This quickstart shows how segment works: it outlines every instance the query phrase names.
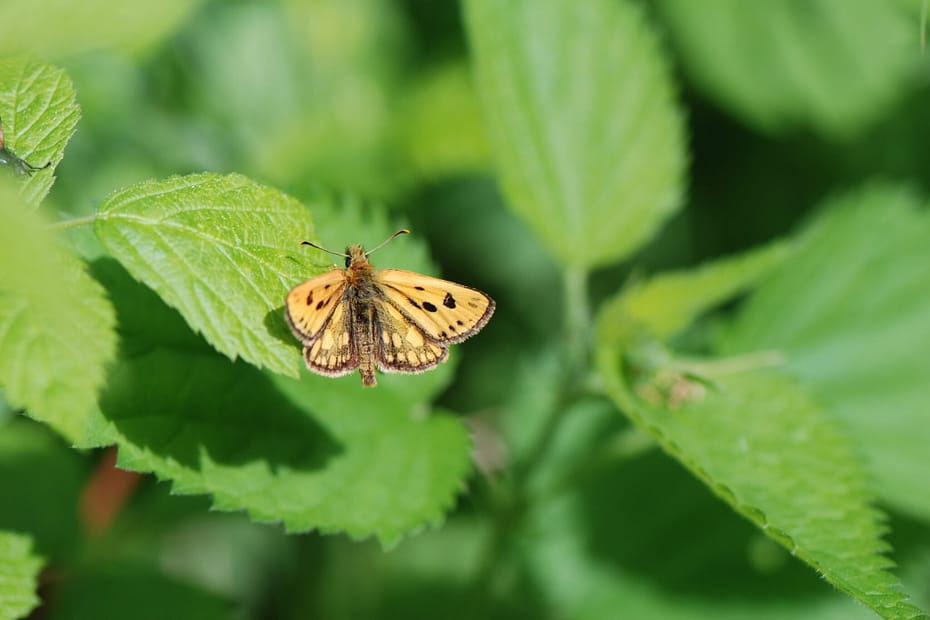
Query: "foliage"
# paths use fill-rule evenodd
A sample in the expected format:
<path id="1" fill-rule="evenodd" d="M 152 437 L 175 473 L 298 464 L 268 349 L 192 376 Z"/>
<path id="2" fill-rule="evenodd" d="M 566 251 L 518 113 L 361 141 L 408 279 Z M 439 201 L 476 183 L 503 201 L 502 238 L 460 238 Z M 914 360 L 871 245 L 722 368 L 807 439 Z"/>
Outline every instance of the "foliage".
<path id="1" fill-rule="evenodd" d="M 732 0 L 694 4 L 677 0 L 468 0 L 455 4 L 375 1 L 171 2 L 102 12 L 95 2 L 0 6 L 0 112 L 7 151 L 42 170 L 0 171 L 0 618 L 41 617 L 470 618 L 925 618 L 930 605 L 930 503 L 926 494 L 930 287 L 930 170 L 918 145 L 930 139 L 918 10 L 911 3 L 781 0 L 747 9 Z M 299 243 L 310 240 L 338 253 L 350 242 L 371 247 L 404 226 L 414 230 L 371 257 L 375 264 L 447 277 L 491 293 L 498 311 L 480 335 L 452 348 L 450 361 L 423 375 L 380 375 L 377 389 L 363 388 L 356 374 L 334 380 L 309 373 L 282 314 L 288 289 L 341 261 Z"/>

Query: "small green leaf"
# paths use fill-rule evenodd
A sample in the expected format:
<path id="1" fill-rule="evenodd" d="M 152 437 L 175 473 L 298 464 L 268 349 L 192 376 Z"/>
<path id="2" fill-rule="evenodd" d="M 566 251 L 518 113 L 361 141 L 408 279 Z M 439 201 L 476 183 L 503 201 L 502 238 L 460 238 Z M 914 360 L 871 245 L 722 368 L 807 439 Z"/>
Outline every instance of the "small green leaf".
<path id="1" fill-rule="evenodd" d="M 928 451 L 930 427 L 927 423 L 930 383 L 927 379 L 930 358 L 930 213 L 915 195 L 899 187 L 875 185 L 830 201 L 817 221 L 802 235 L 796 253 L 750 298 L 720 343 L 722 353 L 731 354 L 778 348 L 785 360 L 785 370 L 809 387 L 850 432 L 867 463 L 875 492 L 890 504 L 926 521 L 930 520 L 930 495 L 927 491 Z"/>
<path id="2" fill-rule="evenodd" d="M 299 349 L 282 328 L 284 298 L 291 287 L 321 272 L 309 251 L 299 246 L 300 241 L 314 239 L 308 210 L 291 197 L 237 175 L 200 174 L 143 183 L 112 193 L 99 208 L 94 230 L 104 247 L 125 266 L 132 275 L 156 291 L 169 305 L 178 309 L 190 325 L 223 354 L 293 377 L 298 375 Z"/>
<path id="3" fill-rule="evenodd" d="M 478 83 L 504 189 L 510 204 L 532 227 L 561 263 L 587 268 L 615 262 L 629 255 L 653 235 L 662 222 L 679 207 L 685 174 L 685 161 L 683 117 L 674 99 L 671 80 L 662 49 L 639 8 L 630 2 L 610 0 L 467 0 L 465 13 L 478 79 Z"/>
<path id="4" fill-rule="evenodd" d="M 412 84 L 413 89 L 403 102 L 399 140 L 416 174 L 427 180 L 440 176 L 488 170 L 491 164 L 490 146 L 471 76 L 463 63 L 443 66 L 428 73 Z"/>
<path id="5" fill-rule="evenodd" d="M 62 69 L 27 58 L 0 59 L 0 118 L 7 149 L 34 167 L 41 167 L 48 163 L 49 167 L 24 176 L 22 182 L 22 195 L 28 204 L 36 205 L 46 196 L 54 181 L 54 169 L 62 159 L 65 147 L 76 129 L 80 114 L 71 80 Z"/>
<path id="6" fill-rule="evenodd" d="M 663 274 L 635 283 L 604 304 L 600 313 L 604 330 L 610 330 L 611 326 L 620 325 L 627 319 L 647 328 L 657 338 L 668 338 L 692 323 L 701 313 L 751 287 L 785 261 L 790 254 L 791 246 L 785 242 L 776 242 L 744 254 L 711 262 L 697 269 Z"/>
<path id="7" fill-rule="evenodd" d="M 777 132 L 794 126 L 811 127 L 827 135 L 841 137 L 860 132 L 891 107 L 918 73 L 918 26 L 912 14 L 898 3 L 881 0 L 797 0 L 759 4 L 733 0 L 694 2 L 690 0 L 663 0 L 657 4 L 668 25 L 683 62 L 697 84 L 710 95 L 753 124 Z"/>
<path id="8" fill-rule="evenodd" d="M 107 0 L 83 0 L 79 3 L 65 0 L 47 0 L 40 2 L 3 2 L 0 11 L 0 54 L 20 53 L 24 48 L 46 56 L 61 56 L 109 47 L 116 47 L 133 52 L 140 52 L 171 33 L 200 4 L 201 0 L 166 0 L 158 2 L 115 5 Z"/>
<path id="9" fill-rule="evenodd" d="M 208 348 L 191 343 L 193 336 L 181 320 L 168 321 L 165 314 L 174 314 L 149 291 L 111 267 L 94 269 L 110 290 L 120 318 L 124 357 L 109 375 L 109 387 L 101 398 L 101 410 L 109 423 L 96 440 L 119 445 L 119 465 L 125 469 L 154 472 L 159 478 L 171 480 L 176 493 L 211 493 L 219 510 L 246 510 L 254 520 L 282 522 L 289 531 L 343 531 L 355 537 L 377 536 L 387 545 L 430 522 L 438 522 L 457 495 L 469 470 L 470 443 L 463 424 L 448 414 L 427 415 L 431 408 L 418 398 L 422 392 L 386 381 L 375 390 L 363 388 L 356 375 L 337 379 L 308 375 L 298 381 L 265 375 L 250 365 L 229 362 Z M 163 339 L 159 345 L 132 314 L 145 304 Z"/>
<path id="10" fill-rule="evenodd" d="M 42 561 L 32 553 L 32 541 L 28 536 L 0 530 L 0 620 L 13 620 L 26 617 L 39 603 L 37 593 L 39 572 L 42 566 Z"/>
<path id="11" fill-rule="evenodd" d="M 47 229 L 47 224 L 39 213 L 29 211 L 8 183 L 0 183 L 0 385 L 12 405 L 25 408 L 30 416 L 49 424 L 73 443 L 86 446 L 91 432 L 103 421 L 96 412 L 96 396 L 105 376 L 105 367 L 114 356 L 116 347 L 113 310 L 101 287 L 86 274 L 84 267 Z"/>
<path id="12" fill-rule="evenodd" d="M 598 351 L 598 364 L 609 395 L 638 425 L 652 434 L 669 454 L 677 458 L 716 493 L 778 543 L 819 571 L 828 581 L 887 618 L 925 618 L 899 590 L 899 581 L 887 570 L 892 563 L 883 555 L 888 547 L 881 539 L 883 515 L 875 509 L 853 446 L 811 396 L 793 382 L 773 372 L 749 371 L 715 377 L 716 388 L 709 390 L 699 385 L 689 385 L 686 376 L 674 377 L 664 399 L 659 374 L 633 380 L 643 370 L 630 361 L 632 354 L 617 343 L 603 346 Z"/>

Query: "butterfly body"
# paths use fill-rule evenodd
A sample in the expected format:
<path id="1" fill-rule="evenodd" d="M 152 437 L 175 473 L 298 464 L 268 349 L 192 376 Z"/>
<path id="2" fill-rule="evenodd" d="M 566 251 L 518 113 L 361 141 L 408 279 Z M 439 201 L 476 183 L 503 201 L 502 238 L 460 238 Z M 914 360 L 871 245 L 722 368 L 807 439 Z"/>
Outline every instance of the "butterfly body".
<path id="1" fill-rule="evenodd" d="M 417 373 L 433 368 L 447 358 L 449 345 L 459 342 L 478 332 L 492 316 L 495 304 L 489 296 L 475 289 L 440 279 L 402 270 L 376 270 L 371 264 L 363 246 L 351 245 L 346 248 L 346 269 L 332 269 L 293 288 L 286 298 L 286 318 L 294 333 L 304 345 L 303 353 L 308 369 L 324 376 L 341 376 L 358 369 L 364 386 L 376 386 L 376 368 L 386 372 Z"/>

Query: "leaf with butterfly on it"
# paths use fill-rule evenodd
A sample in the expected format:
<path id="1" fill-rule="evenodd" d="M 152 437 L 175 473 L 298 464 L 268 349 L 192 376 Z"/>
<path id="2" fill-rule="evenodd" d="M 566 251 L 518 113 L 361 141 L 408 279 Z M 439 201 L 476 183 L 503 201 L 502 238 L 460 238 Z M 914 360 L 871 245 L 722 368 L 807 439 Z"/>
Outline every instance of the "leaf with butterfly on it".
<path id="1" fill-rule="evenodd" d="M 242 176 L 204 173 L 145 182 L 119 190 L 108 196 L 98 210 L 94 231 L 105 248 L 137 279 L 149 286 L 167 303 L 178 310 L 193 329 L 201 333 L 212 346 L 231 359 L 239 357 L 252 364 L 292 377 L 298 376 L 299 361 L 295 349 L 287 338 L 279 309 L 283 297 L 292 283 L 319 271 L 319 264 L 296 248 L 298 241 L 313 236 L 309 211 L 294 198 Z"/>

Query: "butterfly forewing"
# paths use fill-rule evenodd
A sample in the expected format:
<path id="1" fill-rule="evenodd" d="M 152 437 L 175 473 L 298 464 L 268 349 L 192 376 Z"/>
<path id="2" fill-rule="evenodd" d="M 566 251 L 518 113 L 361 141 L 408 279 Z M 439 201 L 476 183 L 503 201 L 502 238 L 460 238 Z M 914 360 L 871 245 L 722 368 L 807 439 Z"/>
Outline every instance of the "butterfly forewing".
<path id="1" fill-rule="evenodd" d="M 376 324 L 375 343 L 376 362 L 379 369 L 386 372 L 396 372 L 417 373 L 433 368 L 447 357 L 448 352 L 445 346 L 433 342 L 416 324 L 412 323 L 403 313 L 387 300 L 380 299 L 375 301 L 378 320 Z"/>
<path id="2" fill-rule="evenodd" d="M 286 301 L 286 317 L 292 329 L 306 346 L 312 343 L 320 336 L 337 307 L 341 305 L 347 282 L 344 271 L 335 269 L 311 279 L 293 288 L 288 295 Z"/>
<path id="3" fill-rule="evenodd" d="M 478 290 L 448 281 L 402 270 L 379 270 L 374 278 L 379 290 L 392 305 L 399 310 L 431 340 L 439 344 L 453 344 L 464 340 L 478 331 L 487 323 L 493 313 L 495 305 L 490 297 Z"/>

